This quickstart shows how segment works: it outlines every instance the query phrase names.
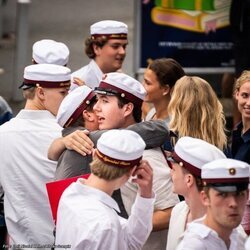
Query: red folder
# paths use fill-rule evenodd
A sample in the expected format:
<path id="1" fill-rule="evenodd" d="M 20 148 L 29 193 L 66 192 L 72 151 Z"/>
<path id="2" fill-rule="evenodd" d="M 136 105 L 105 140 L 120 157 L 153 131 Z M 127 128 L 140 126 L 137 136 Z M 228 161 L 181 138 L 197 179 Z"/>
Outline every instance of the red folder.
<path id="1" fill-rule="evenodd" d="M 56 181 L 52 182 L 46 183 L 46 187 L 48 195 L 48 197 L 51 209 L 53 219 L 56 225 L 57 212 L 59 203 L 61 196 L 64 191 L 72 182 L 76 182 L 78 178 L 83 178 L 87 179 L 88 178 L 90 174 L 84 174 L 86 175 L 82 175 L 74 177 Z"/>

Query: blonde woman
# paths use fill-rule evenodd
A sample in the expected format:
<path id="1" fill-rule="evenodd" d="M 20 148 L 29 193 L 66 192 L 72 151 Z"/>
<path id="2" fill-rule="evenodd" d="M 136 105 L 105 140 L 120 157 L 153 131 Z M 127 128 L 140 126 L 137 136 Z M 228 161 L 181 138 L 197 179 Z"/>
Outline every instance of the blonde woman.
<path id="1" fill-rule="evenodd" d="M 202 78 L 195 76 L 182 76 L 176 83 L 173 90 L 168 108 L 169 115 L 171 116 L 169 127 L 177 136 L 179 138 L 184 136 L 188 136 L 204 140 L 224 151 L 227 149 L 227 137 L 225 131 L 225 117 L 223 112 L 223 108 L 210 84 Z M 175 145 L 176 138 L 172 141 Z"/>
<path id="2" fill-rule="evenodd" d="M 232 158 L 244 161 L 250 164 L 250 71 L 243 71 L 241 75 L 237 80 L 235 86 L 235 97 L 237 101 L 237 105 L 238 109 L 241 114 L 241 121 L 236 127 L 232 135 Z M 244 227 L 246 233 L 250 236 L 250 199 L 249 197 L 245 210 L 242 222 L 242 226 Z"/>

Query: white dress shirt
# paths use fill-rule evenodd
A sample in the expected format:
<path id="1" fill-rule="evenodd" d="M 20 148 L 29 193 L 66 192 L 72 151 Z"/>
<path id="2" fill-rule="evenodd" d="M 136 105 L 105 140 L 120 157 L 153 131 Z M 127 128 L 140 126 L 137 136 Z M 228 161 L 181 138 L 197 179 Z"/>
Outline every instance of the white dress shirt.
<path id="1" fill-rule="evenodd" d="M 165 249 L 170 250 L 176 250 L 177 245 L 178 245 L 182 238 L 183 234 L 185 231 L 186 224 L 187 218 L 189 212 L 189 208 L 185 201 L 182 201 L 176 205 L 172 210 L 170 220 L 168 233 L 167 248 Z"/>
<path id="2" fill-rule="evenodd" d="M 230 241 L 231 243 L 229 249 L 227 247 L 224 241 L 218 236 L 217 232 L 203 224 L 205 217 L 197 219 L 187 225 L 187 230 L 185 231 L 183 239 L 178 246 L 176 250 L 244 250 L 244 245 L 246 238 L 239 233 L 238 228 L 233 230 L 230 236 Z"/>
<path id="3" fill-rule="evenodd" d="M 175 206 L 179 201 L 179 199 L 177 195 L 173 193 L 172 188 L 172 182 L 170 174 L 170 169 L 162 152 L 160 148 L 155 148 L 153 149 L 145 150 L 143 154 L 143 159 L 148 161 L 150 165 L 153 169 L 153 190 L 156 195 L 156 199 L 154 205 L 154 211 L 161 210 Z M 166 246 L 168 230 L 162 230 L 160 231 L 152 232 L 142 250 L 159 250 L 166 249 Z M 133 183 L 131 179 L 121 188 L 121 192 L 124 205 L 127 212 L 130 216 L 132 206 L 135 200 L 138 189 L 137 185 Z"/>
<path id="4" fill-rule="evenodd" d="M 76 71 L 72 73 L 71 78 L 71 84 L 70 91 L 71 91 L 79 86 L 73 83 L 73 78 L 75 77 L 79 78 L 89 87 L 93 89 L 96 87 L 98 87 L 103 75 L 103 73 L 99 67 L 94 60 L 91 60 L 90 63 Z"/>
<path id="5" fill-rule="evenodd" d="M 107 194 L 100 190 L 87 186 L 82 183 L 83 179 L 78 179 L 78 181 L 70 185 L 64 192 L 60 200 L 57 217 L 56 238 L 56 245 L 60 245 L 69 246 L 73 249 L 95 250 L 98 249 L 118 250 L 131 249 L 140 249 L 145 242 L 152 228 L 152 219 L 154 198 L 148 199 L 143 198 L 138 195 L 135 203 L 132 209 L 131 215 L 128 220 L 125 219 L 117 215 L 116 211 L 119 211 L 117 203 Z"/>
<path id="6" fill-rule="evenodd" d="M 50 145 L 55 138 L 60 137 L 62 128 L 57 124 L 54 116 L 49 111 L 27 110 L 21 110 L 15 118 L 0 126 L 0 152 L 1 156 L 0 173 L 0 183 L 5 191 L 4 200 L 5 217 L 11 244 L 52 244 L 54 240 L 53 234 L 54 224 L 52 218 L 46 190 L 45 183 L 53 180 L 56 167 L 56 162 L 48 160 L 47 156 L 47 152 Z"/>

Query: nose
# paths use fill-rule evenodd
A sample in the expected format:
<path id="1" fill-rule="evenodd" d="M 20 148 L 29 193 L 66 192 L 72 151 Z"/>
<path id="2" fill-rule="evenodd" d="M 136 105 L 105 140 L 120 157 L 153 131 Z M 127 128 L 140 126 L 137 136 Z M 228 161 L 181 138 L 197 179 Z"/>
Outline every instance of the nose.
<path id="1" fill-rule="evenodd" d="M 250 106 L 250 95 L 247 100 L 247 105 Z"/>
<path id="2" fill-rule="evenodd" d="M 119 49 L 119 54 L 124 55 L 126 54 L 126 48 L 125 48 L 122 46 L 120 46 Z"/>
<path id="3" fill-rule="evenodd" d="M 238 203 L 237 204 L 237 199 L 235 195 L 231 195 L 229 199 L 229 206 L 232 208 L 236 208 Z"/>
<path id="4" fill-rule="evenodd" d="M 100 111 L 99 102 L 99 100 L 98 100 L 93 107 L 93 109 L 95 112 Z"/>

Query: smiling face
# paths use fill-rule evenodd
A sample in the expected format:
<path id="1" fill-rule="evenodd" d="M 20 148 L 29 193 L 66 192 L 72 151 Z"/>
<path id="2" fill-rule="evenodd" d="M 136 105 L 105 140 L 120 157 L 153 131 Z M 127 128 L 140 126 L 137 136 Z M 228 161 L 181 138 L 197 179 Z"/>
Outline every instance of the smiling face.
<path id="1" fill-rule="evenodd" d="M 250 121 L 250 81 L 246 81 L 246 82 L 242 84 L 238 90 L 236 92 L 236 96 L 235 94 L 237 101 L 238 109 L 240 112 L 242 116 L 242 120 L 245 121 Z"/>
<path id="2" fill-rule="evenodd" d="M 240 224 L 248 197 L 248 192 L 247 190 L 236 192 L 220 192 L 212 188 L 208 188 L 207 192 L 203 191 L 201 192 L 203 203 L 207 208 L 207 224 L 212 228 L 217 231 L 226 230 L 231 230 L 235 228 Z"/>
<path id="3" fill-rule="evenodd" d="M 119 107 L 118 103 L 118 99 L 116 96 L 100 95 L 98 93 L 97 97 L 98 99 L 94 107 L 95 114 L 97 115 L 99 127 L 100 130 L 105 129 L 113 129 L 120 128 L 124 127 L 126 115 L 126 103 L 123 107 Z"/>
<path id="4" fill-rule="evenodd" d="M 101 47 L 94 45 L 94 51 L 96 56 L 95 58 L 96 62 L 102 71 L 103 73 L 107 73 L 114 72 L 121 68 L 126 55 L 126 47 L 128 43 L 128 41 L 123 39 L 110 39 Z"/>

